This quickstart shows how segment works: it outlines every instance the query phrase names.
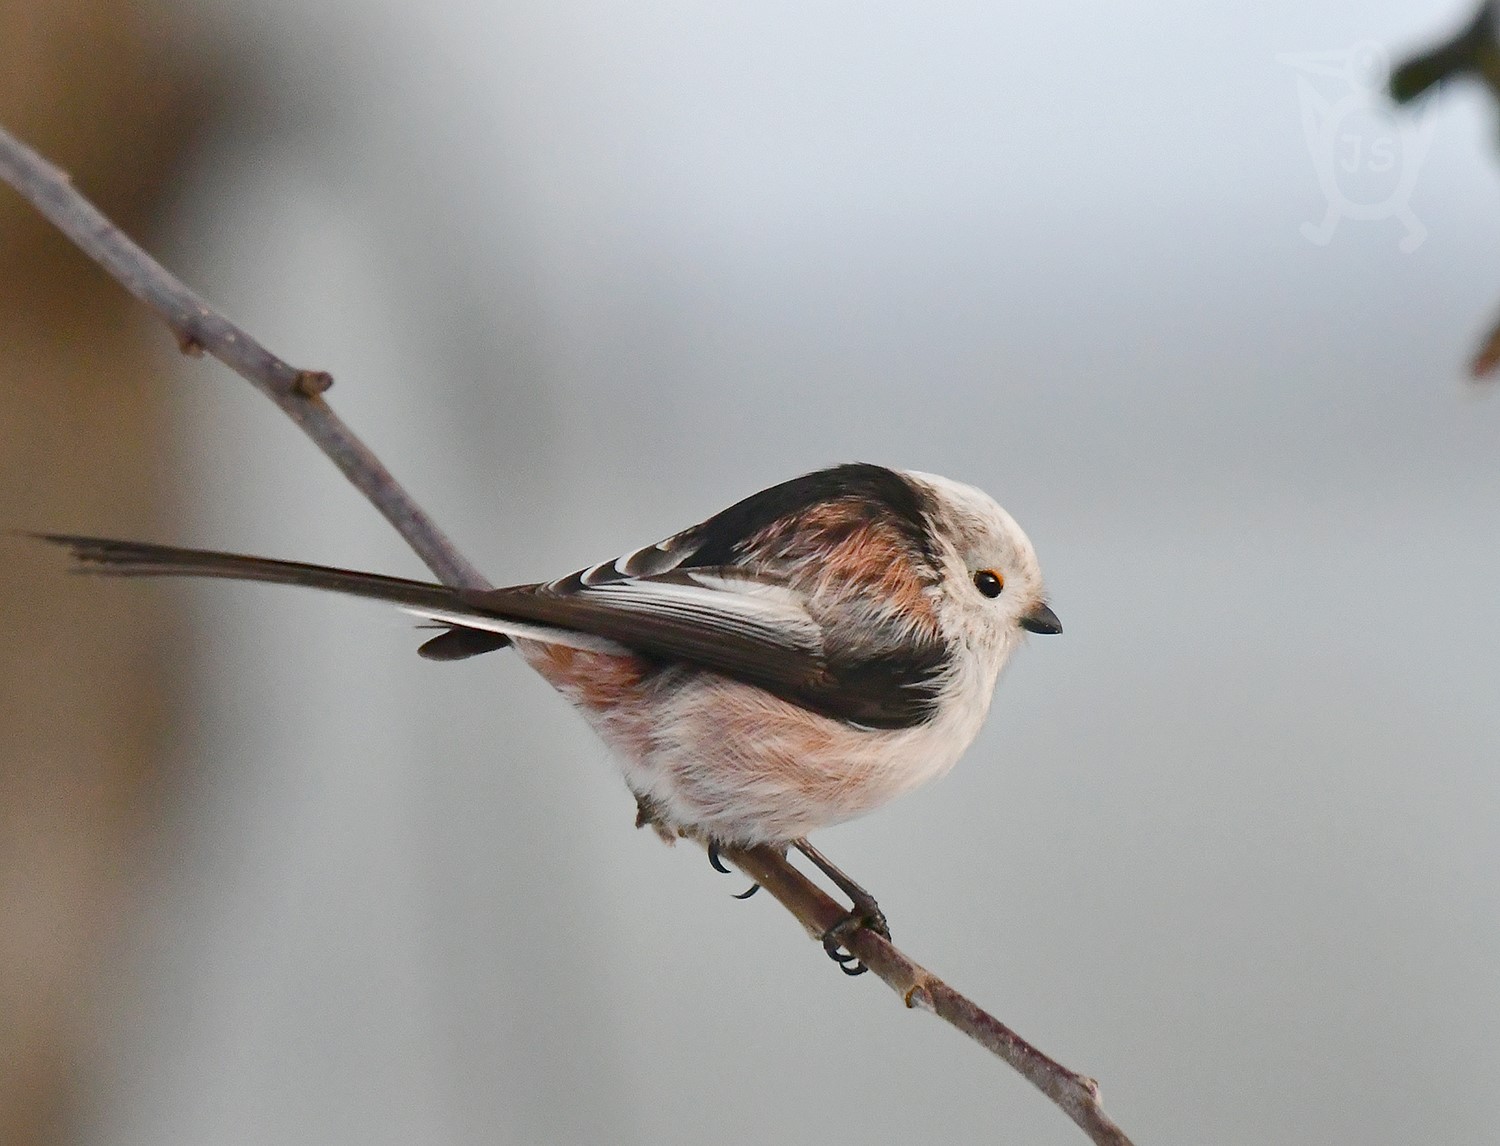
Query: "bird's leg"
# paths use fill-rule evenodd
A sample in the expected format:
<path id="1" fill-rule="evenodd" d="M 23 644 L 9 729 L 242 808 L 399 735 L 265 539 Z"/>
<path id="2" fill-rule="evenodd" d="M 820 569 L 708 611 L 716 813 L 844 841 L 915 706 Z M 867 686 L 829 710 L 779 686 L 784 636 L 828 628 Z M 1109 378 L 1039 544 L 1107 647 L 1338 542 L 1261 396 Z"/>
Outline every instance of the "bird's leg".
<path id="1" fill-rule="evenodd" d="M 890 936 L 888 924 L 876 900 L 868 891 L 846 874 L 805 838 L 793 840 L 792 845 L 826 876 L 850 899 L 853 909 L 850 913 L 858 925 L 875 931 L 889 940 Z"/>
<path id="2" fill-rule="evenodd" d="M 845 973 L 852 976 L 864 973 L 868 968 L 861 964 L 854 955 L 843 947 L 844 940 L 861 928 L 868 929 L 889 940 L 891 935 L 887 921 L 877 902 L 871 894 L 834 864 L 805 838 L 792 841 L 792 845 L 826 876 L 851 900 L 851 911 L 822 935 L 822 943 L 829 956 L 837 962 Z"/>

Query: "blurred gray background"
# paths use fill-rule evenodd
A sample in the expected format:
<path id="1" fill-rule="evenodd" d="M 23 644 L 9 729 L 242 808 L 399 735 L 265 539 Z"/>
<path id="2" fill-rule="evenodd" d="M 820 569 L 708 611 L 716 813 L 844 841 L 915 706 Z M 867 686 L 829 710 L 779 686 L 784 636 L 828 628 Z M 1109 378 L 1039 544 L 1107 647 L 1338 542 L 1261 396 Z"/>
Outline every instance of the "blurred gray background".
<path id="1" fill-rule="evenodd" d="M 1500 1135 L 1500 714 L 1500 401 L 1463 381 L 1463 364 L 1500 298 L 1500 175 L 1494 110 L 1470 87 L 1446 89 L 1413 120 L 1386 115 L 1339 68 L 1361 42 L 1407 50 L 1467 19 L 1465 3 L 1059 5 L 274 2 L 200 10 L 202 49 L 228 59 L 229 117 L 199 154 L 163 247 L 170 263 L 281 354 L 337 376 L 332 401 L 496 582 L 552 576 L 665 535 L 766 484 L 827 463 L 859 459 L 938 472 L 985 487 L 1035 540 L 1066 635 L 1024 649 L 1003 680 L 987 730 L 950 778 L 817 842 L 878 893 L 902 946 L 1071 1066 L 1101 1079 L 1108 1111 L 1141 1143 L 1493 1143 Z M 406 621 L 374 607 L 275 589 L 78 582 L 79 598 L 143 596 L 184 611 L 165 831 L 142 878 L 139 917 L 107 962 L 112 1018 L 94 1033 L 88 1143 L 1079 1142 L 1077 1129 L 1010 1072 L 870 979 L 846 981 L 768 897 L 740 904 L 699 853 L 632 830 L 633 803 L 584 724 L 512 657 L 429 665 Z M 169 384 L 179 413 L 169 470 L 187 505 L 167 540 L 420 575 L 415 558 L 271 407 L 216 365 L 187 361 Z M 1326 215 L 1320 164 L 1351 201 L 1395 204 L 1403 169 L 1425 240 L 1408 254 L 1398 219 L 1344 219 L 1324 246 L 1301 233 Z M 1322 106 L 1340 119 L 1320 145 L 1303 128 Z M 1324 51 L 1321 73 L 1285 56 Z"/>

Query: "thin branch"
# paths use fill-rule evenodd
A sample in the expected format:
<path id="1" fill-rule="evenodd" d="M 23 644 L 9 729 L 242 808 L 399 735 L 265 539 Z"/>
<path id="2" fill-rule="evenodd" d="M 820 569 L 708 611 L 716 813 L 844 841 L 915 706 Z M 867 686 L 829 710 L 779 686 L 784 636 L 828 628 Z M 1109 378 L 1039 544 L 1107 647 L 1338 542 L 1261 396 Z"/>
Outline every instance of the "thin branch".
<path id="1" fill-rule="evenodd" d="M 904 954 L 890 942 L 871 930 L 859 929 L 850 936 L 844 946 L 903 999 L 908 1007 L 931 1011 L 1007 1063 L 1051 1099 L 1099 1146 L 1131 1146 L 1126 1134 L 1103 1112 L 1097 1082 L 1074 1072 L 1035 1048 L 1013 1030 Z M 772 895 L 802 924 L 812 938 L 818 939 L 842 919 L 847 911 L 793 866 L 775 848 L 761 847 L 753 849 L 722 849 L 721 854 Z"/>
<path id="2" fill-rule="evenodd" d="M 186 354 L 210 353 L 256 386 L 293 420 L 373 504 L 444 583 L 477 588 L 489 587 L 477 569 L 462 555 L 371 452 L 333 412 L 321 395 L 333 381 L 327 373 L 294 368 L 207 304 L 121 232 L 73 187 L 67 175 L 0 128 L 0 175 L 74 243 L 169 325 Z M 1099 1146 L 1131 1146 L 1123 1132 L 1101 1111 L 1096 1083 L 1061 1066 L 875 933 L 861 929 L 850 936 L 845 946 L 912 1007 L 930 1010 L 1016 1069 L 1058 1105 Z M 781 902 L 814 938 L 823 936 L 846 912 L 774 849 L 725 850 L 724 855 Z"/>
<path id="3" fill-rule="evenodd" d="M 442 582 L 456 586 L 487 589 L 490 585 L 320 396 L 334 382 L 328 372 L 295 368 L 215 310 L 132 241 L 73 187 L 69 176 L 0 127 L 0 175 L 77 246 L 137 298 L 155 311 L 175 334 L 182 352 L 196 356 L 206 351 L 253 384 L 291 418 L 392 525 Z"/>

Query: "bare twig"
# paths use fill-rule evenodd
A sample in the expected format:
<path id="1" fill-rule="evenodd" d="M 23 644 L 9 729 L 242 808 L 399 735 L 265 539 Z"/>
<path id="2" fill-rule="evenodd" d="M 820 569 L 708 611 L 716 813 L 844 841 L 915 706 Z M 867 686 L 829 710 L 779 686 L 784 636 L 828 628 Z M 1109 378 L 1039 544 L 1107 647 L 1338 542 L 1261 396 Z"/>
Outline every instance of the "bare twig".
<path id="1" fill-rule="evenodd" d="M 457 586 L 487 589 L 489 584 L 320 396 L 334 381 L 327 372 L 294 368 L 207 304 L 122 233 L 110 220 L 74 189 L 68 176 L 0 127 L 0 175 L 76 245 L 168 324 L 184 353 L 197 355 L 206 351 L 252 383 L 283 410 L 304 431 L 393 526 L 442 582 Z"/>
<path id="2" fill-rule="evenodd" d="M 908 1007 L 929 1010 L 999 1057 L 1044 1093 L 1099 1146 L 1131 1146 L 1126 1135 L 1103 1111 L 1096 1081 L 1073 1072 L 1040 1051 L 996 1018 L 925 969 L 873 930 L 859 929 L 843 945 L 902 998 Z M 816 940 L 842 919 L 846 910 L 789 863 L 784 855 L 769 846 L 752 849 L 723 849 L 721 854 L 783 904 Z"/>
<path id="3" fill-rule="evenodd" d="M 11 185 L 83 251 L 168 323 L 186 354 L 210 353 L 247 379 L 285 411 L 392 524 L 411 547 L 445 584 L 482 588 L 488 584 L 321 397 L 333 380 L 325 373 L 294 368 L 213 309 L 129 239 L 73 187 L 67 175 L 0 128 L 0 178 Z M 1127 1137 L 1100 1109 L 1097 1085 L 1041 1053 L 999 1021 L 871 931 L 856 930 L 845 946 L 911 1006 L 930 1010 L 1012 1066 L 1050 1098 L 1100 1146 L 1130 1146 Z M 726 850 L 723 854 L 769 891 L 815 937 L 822 937 L 846 912 L 773 848 Z"/>

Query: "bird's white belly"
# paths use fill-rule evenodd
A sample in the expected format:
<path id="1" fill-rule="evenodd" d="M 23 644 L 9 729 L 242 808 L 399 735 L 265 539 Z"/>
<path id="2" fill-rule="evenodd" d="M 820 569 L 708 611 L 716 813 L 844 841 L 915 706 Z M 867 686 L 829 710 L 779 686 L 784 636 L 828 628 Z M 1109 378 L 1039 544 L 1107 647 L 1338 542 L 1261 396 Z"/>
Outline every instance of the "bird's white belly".
<path id="1" fill-rule="evenodd" d="M 995 675 L 981 672 L 946 684 L 938 714 L 926 723 L 907 729 L 871 729 L 823 716 L 756 688 L 710 672 L 682 669 L 653 674 L 639 660 L 518 641 L 521 654 L 579 708 L 616 755 L 631 791 L 647 801 L 662 827 L 724 844 L 786 843 L 821 828 L 859 816 L 949 770 L 973 739 L 987 714 Z"/>
<path id="2" fill-rule="evenodd" d="M 892 730 L 862 728 L 817 714 L 749 686 L 708 674 L 699 674 L 663 704 L 645 747 L 624 760 L 630 786 L 660 807 L 671 824 L 725 843 L 782 843 L 868 812 L 950 769 L 978 731 L 988 706 L 988 693 L 975 702 L 946 705 L 933 720 L 913 728 Z"/>

